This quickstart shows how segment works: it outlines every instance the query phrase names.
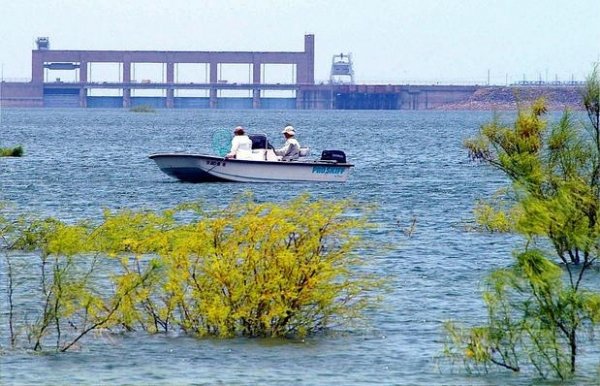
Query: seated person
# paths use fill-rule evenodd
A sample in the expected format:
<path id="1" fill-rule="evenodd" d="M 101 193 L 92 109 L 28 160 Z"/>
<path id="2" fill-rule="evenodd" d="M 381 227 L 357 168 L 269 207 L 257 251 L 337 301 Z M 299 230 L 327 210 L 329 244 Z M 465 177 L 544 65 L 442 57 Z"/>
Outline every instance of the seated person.
<path id="1" fill-rule="evenodd" d="M 234 129 L 234 136 L 231 143 L 231 150 L 225 157 L 229 159 L 233 158 L 238 159 L 250 159 L 252 156 L 252 142 L 250 138 L 245 134 L 243 127 L 239 126 Z"/>
<path id="2" fill-rule="evenodd" d="M 288 125 L 283 129 L 282 133 L 286 139 L 286 141 L 283 147 L 274 150 L 275 154 L 276 154 L 282 157 L 281 160 L 285 161 L 289 161 L 298 159 L 300 155 L 300 145 L 298 141 L 294 138 L 295 134 L 295 131 L 293 127 Z"/>

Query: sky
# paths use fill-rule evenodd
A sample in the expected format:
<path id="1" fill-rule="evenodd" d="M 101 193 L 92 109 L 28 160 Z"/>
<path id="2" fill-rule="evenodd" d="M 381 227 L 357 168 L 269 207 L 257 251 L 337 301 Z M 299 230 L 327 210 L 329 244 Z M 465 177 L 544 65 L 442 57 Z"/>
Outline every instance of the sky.
<path id="1" fill-rule="evenodd" d="M 304 51 L 304 34 L 315 34 L 315 77 L 317 81 L 328 81 L 333 54 L 351 53 L 356 83 L 402 84 L 409 83 L 474 84 L 502 84 L 525 80 L 582 80 L 600 59 L 600 0 L 167 0 L 0 0 L 0 62 L 4 80 L 29 80 L 31 76 L 31 51 L 35 46 L 35 37 L 46 36 L 50 38 L 51 49 L 245 51 Z"/>

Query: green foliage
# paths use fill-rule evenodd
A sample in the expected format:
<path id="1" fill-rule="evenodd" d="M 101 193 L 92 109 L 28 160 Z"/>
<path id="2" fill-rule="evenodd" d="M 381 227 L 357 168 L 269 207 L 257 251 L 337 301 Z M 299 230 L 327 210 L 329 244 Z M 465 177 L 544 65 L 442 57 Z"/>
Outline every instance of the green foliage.
<path id="1" fill-rule="evenodd" d="M 56 350 L 64 351 L 74 347 L 81 338 L 91 331 L 140 330 L 152 333 L 173 331 L 199 336 L 228 336 L 273 337 L 301 336 L 361 318 L 362 312 L 376 300 L 373 290 L 383 283 L 364 267 L 368 262 L 356 253 L 363 244 L 359 233 L 368 226 L 365 209 L 349 201 L 313 201 L 306 195 L 282 205 L 254 202 L 251 197 L 245 197 L 220 210 L 204 212 L 198 205 L 186 204 L 159 214 L 145 211 L 105 212 L 101 224 L 84 223 L 68 225 L 54 219 L 12 222 L 17 225 L 10 231 L 11 249 L 39 251 L 41 313 L 28 333 L 34 349 L 41 350 L 51 339 Z"/>
<path id="2" fill-rule="evenodd" d="M 558 123 L 549 129 L 543 118 L 546 109 L 543 100 L 537 101 L 528 109 L 519 111 L 513 126 L 502 125 L 497 118 L 483 126 L 479 135 L 464 142 L 470 156 L 496 168 L 505 174 L 511 182 L 510 195 L 496 196 L 492 201 L 477 203 L 475 216 L 480 228 L 489 231 L 511 231 L 522 235 L 526 242 L 523 249 L 515 253 L 515 261 L 511 267 L 493 271 L 487 279 L 483 297 L 488 311 L 487 324 L 469 328 L 455 323 L 446 323 L 447 342 L 444 354 L 454 361 L 461 360 L 468 371 L 486 370 L 492 365 L 516 371 L 532 368 L 539 376 L 563 379 L 575 374 L 579 349 L 598 328 L 600 296 L 594 283 L 598 278 L 591 266 L 598 260 L 600 240 L 600 131 L 598 125 L 600 114 L 600 78 L 596 67 L 587 82 L 583 100 L 591 125 L 585 131 L 566 110 Z"/>
<path id="3" fill-rule="evenodd" d="M 19 157 L 23 156 L 24 152 L 24 150 L 22 146 L 16 146 L 18 147 L 10 148 L 0 148 L 0 157 Z"/>
<path id="4" fill-rule="evenodd" d="M 507 203 L 508 201 L 505 194 L 500 194 L 504 192 L 498 192 L 498 194 L 494 195 L 490 201 L 479 200 L 476 204 L 474 210 L 475 221 L 476 221 L 479 230 L 490 232 L 508 232 L 514 230 L 514 225 L 521 214 L 518 207 L 510 207 Z"/>
<path id="5" fill-rule="evenodd" d="M 596 64 L 591 73 L 587 78 L 583 92 L 583 103 L 593 128 L 594 128 L 597 134 L 600 128 L 600 66 Z"/>
<path id="6" fill-rule="evenodd" d="M 513 196 L 509 206 L 497 211 L 498 202 L 477 204 L 476 217 L 482 228 L 497 231 L 517 231 L 533 241 L 535 237 L 548 238 L 556 250 L 559 258 L 564 262 L 590 264 L 595 258 L 594 252 L 595 242 L 598 238 L 599 195 L 600 149 L 593 136 L 589 137 L 577 126 L 569 112 L 565 112 L 559 123 L 548 132 L 546 123 L 541 117 L 545 111 L 543 101 L 539 101 L 527 111 L 519 111 L 514 127 L 504 127 L 497 119 L 483 127 L 479 136 L 464 142 L 471 156 L 501 170 L 512 182 Z"/>
<path id="7" fill-rule="evenodd" d="M 483 126 L 479 136 L 465 141 L 465 146 L 473 159 L 484 161 L 500 169 L 515 182 L 521 184 L 527 189 L 538 189 L 542 182 L 542 171 L 539 156 L 542 149 L 542 138 L 548 124 L 541 118 L 545 111 L 544 102 L 540 99 L 528 110 L 520 110 L 513 127 L 506 127 L 501 124 L 497 115 L 492 122 Z"/>
<path id="8" fill-rule="evenodd" d="M 562 379 L 568 378 L 573 370 L 572 344 L 577 342 L 576 333 L 583 327 L 589 328 L 598 321 L 598 307 L 599 294 L 591 291 L 575 291 L 562 280 L 563 272 L 559 266 L 549 260 L 538 250 L 530 250 L 516 255 L 517 264 L 511 268 L 496 270 L 487 279 L 483 298 L 488 309 L 488 325 L 473 327 L 460 326 L 454 323 L 447 323 L 446 328 L 448 339 L 446 353 L 450 357 L 462 359 L 468 370 L 485 369 L 491 364 L 519 372 L 525 365 L 533 367 L 539 376 L 546 377 L 553 376 Z"/>

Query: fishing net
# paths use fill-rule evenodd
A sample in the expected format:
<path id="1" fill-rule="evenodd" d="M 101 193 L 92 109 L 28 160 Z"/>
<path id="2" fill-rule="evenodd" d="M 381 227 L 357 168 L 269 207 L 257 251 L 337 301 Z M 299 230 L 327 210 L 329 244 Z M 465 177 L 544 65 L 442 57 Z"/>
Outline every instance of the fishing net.
<path id="1" fill-rule="evenodd" d="M 212 140 L 212 146 L 214 153 L 222 157 L 226 155 L 229 151 L 231 146 L 231 142 L 232 136 L 230 131 L 225 129 L 218 129 L 213 133 Z"/>

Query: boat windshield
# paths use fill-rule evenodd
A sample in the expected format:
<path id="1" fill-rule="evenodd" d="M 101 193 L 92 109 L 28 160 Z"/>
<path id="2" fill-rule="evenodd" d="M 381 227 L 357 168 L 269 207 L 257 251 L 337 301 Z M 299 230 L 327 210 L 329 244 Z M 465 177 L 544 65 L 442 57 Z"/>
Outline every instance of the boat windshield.
<path id="1" fill-rule="evenodd" d="M 267 138 L 266 134 L 250 134 L 248 135 L 252 142 L 252 149 L 272 149 L 274 148 L 269 142 Z"/>

